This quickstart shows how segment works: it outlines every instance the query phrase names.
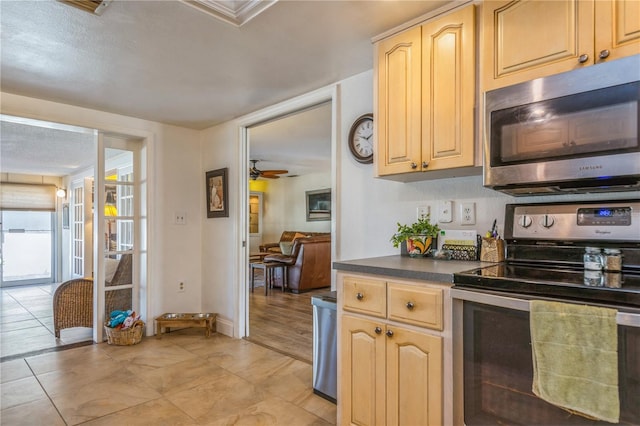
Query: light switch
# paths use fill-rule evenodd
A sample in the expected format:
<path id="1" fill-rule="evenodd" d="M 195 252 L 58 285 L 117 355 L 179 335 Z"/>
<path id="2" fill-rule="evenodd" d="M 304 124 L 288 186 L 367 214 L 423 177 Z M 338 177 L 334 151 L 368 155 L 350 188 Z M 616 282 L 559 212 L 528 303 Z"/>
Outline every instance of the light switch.
<path id="1" fill-rule="evenodd" d="M 453 218 L 453 214 L 452 207 L 453 202 L 451 201 L 442 201 L 439 206 L 438 213 L 439 211 L 439 222 L 443 223 L 447 223 L 452 222 Z"/>

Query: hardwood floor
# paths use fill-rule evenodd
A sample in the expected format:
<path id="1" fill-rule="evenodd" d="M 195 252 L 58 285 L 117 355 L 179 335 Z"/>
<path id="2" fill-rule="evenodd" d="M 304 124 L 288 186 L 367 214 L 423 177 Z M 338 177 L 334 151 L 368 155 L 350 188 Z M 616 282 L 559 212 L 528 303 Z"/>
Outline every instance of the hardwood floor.
<path id="1" fill-rule="evenodd" d="M 311 298 L 314 294 L 323 293 L 331 289 L 327 288 L 321 289 L 299 294 L 295 294 L 288 292 L 283 293 L 280 288 L 270 289 L 268 295 L 264 295 L 264 287 L 256 287 L 254 292 L 249 294 L 249 336 L 247 340 L 270 348 L 305 362 L 312 363 L 312 354 L 313 324 Z"/>

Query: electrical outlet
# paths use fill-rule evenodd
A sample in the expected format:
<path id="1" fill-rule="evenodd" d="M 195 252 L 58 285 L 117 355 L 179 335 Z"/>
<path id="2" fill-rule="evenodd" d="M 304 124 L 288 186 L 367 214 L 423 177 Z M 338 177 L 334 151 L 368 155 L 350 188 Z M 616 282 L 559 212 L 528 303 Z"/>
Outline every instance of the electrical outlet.
<path id="1" fill-rule="evenodd" d="M 460 205 L 461 216 L 460 217 L 460 221 L 462 225 L 472 225 L 476 223 L 475 212 L 475 202 L 461 202 Z"/>
<path id="2" fill-rule="evenodd" d="M 182 282 L 179 282 L 178 289 L 178 293 L 183 293 L 185 291 L 185 287 L 184 282 L 180 281 Z"/>
<path id="3" fill-rule="evenodd" d="M 439 206 L 439 222 L 443 223 L 447 223 L 452 222 L 453 218 L 453 201 L 442 201 Z"/>
<path id="4" fill-rule="evenodd" d="M 174 224 L 181 225 L 186 225 L 186 213 L 184 212 L 175 212 L 174 215 Z"/>
<path id="5" fill-rule="evenodd" d="M 430 207 L 428 206 L 418 206 L 417 209 L 417 219 L 422 219 L 427 218 L 430 214 Z"/>

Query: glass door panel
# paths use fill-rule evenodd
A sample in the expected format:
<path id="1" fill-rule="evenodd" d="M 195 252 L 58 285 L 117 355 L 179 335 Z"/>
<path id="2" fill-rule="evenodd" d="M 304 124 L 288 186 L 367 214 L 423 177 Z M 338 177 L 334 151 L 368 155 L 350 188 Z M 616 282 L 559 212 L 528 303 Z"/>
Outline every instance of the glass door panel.
<path id="1" fill-rule="evenodd" d="M 2 211 L 2 227 L 1 231 L 2 247 L 1 253 L 2 271 L 2 286 L 48 283 L 53 281 L 53 262 L 52 258 L 53 236 L 53 213 L 36 211 Z"/>
<path id="2" fill-rule="evenodd" d="M 99 189 L 96 193 L 100 201 L 98 215 L 103 233 L 100 236 L 104 275 L 103 300 L 100 304 L 99 321 L 108 318 L 113 311 L 139 310 L 139 248 L 136 241 L 138 237 L 139 198 L 135 170 L 139 155 L 140 145 L 136 142 L 104 137 L 103 166 L 98 176 L 104 178 L 98 180 Z"/>

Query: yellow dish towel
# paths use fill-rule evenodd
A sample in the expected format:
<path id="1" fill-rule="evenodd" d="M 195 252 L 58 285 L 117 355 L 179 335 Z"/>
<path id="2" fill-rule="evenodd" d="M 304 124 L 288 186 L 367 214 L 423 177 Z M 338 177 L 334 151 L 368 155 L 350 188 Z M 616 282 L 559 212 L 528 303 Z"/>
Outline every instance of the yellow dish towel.
<path id="1" fill-rule="evenodd" d="M 531 301 L 530 322 L 533 359 L 533 392 L 543 400 L 572 412 L 589 418 L 618 423 L 620 407 L 618 385 L 618 368 L 616 310 L 596 307 L 555 302 Z"/>

